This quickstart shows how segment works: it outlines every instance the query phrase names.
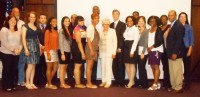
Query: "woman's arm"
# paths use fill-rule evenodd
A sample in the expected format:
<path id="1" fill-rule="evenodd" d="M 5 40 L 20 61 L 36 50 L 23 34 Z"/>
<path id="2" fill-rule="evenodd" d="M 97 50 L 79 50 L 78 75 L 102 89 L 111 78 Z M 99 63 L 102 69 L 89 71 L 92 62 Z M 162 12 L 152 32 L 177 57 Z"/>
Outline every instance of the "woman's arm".
<path id="1" fill-rule="evenodd" d="M 62 28 L 59 32 L 59 45 L 62 56 L 64 53 L 64 43 L 63 45 L 65 38 L 63 32 Z"/>
<path id="2" fill-rule="evenodd" d="M 24 26 L 22 28 L 22 43 L 25 51 L 25 55 L 28 56 L 30 55 L 29 51 L 28 51 L 26 39 L 27 28 Z"/>
<path id="3" fill-rule="evenodd" d="M 90 56 L 93 56 L 94 55 L 93 50 L 91 39 L 92 35 L 94 35 L 93 32 L 94 34 L 94 29 L 92 27 L 94 26 L 89 26 L 87 29 L 87 42 L 90 52 Z"/>

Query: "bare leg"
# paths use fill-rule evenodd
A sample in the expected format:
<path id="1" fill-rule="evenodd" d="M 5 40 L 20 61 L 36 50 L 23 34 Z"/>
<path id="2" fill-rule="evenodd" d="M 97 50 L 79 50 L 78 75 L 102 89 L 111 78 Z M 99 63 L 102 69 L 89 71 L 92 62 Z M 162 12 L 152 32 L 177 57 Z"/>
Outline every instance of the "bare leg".
<path id="1" fill-rule="evenodd" d="M 52 81 L 51 74 L 53 66 L 53 63 L 51 62 L 47 62 L 47 66 L 46 75 L 48 85 L 52 85 L 51 79 Z"/>
<path id="2" fill-rule="evenodd" d="M 94 62 L 93 60 L 87 60 L 86 74 L 87 81 L 87 85 L 92 86 L 93 86 L 92 81 L 91 83 L 92 70 Z"/>
<path id="3" fill-rule="evenodd" d="M 60 64 L 59 76 L 60 78 L 60 86 L 64 86 L 65 85 L 65 81 L 64 78 L 65 80 L 66 70 L 66 66 L 67 68 L 66 64 Z"/>

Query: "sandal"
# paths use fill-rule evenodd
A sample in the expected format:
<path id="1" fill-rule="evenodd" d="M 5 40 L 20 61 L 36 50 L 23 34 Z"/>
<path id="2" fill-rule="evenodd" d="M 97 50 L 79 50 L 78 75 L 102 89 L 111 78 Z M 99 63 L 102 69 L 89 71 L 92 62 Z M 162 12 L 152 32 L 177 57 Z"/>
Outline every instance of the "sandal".
<path id="1" fill-rule="evenodd" d="M 67 89 L 72 87 L 66 84 L 62 84 L 64 85 L 60 85 L 60 89 L 61 88 Z"/>
<path id="2" fill-rule="evenodd" d="M 33 84 L 30 85 L 34 88 L 32 89 L 38 89 L 38 87 L 37 87 Z"/>
<path id="3" fill-rule="evenodd" d="M 103 87 L 107 84 L 104 82 L 103 82 L 98 86 Z"/>
<path id="4" fill-rule="evenodd" d="M 30 84 L 26 84 L 25 87 L 30 90 L 33 89 L 34 89 Z"/>
<path id="5" fill-rule="evenodd" d="M 53 89 L 57 89 L 57 86 L 53 85 L 48 85 L 44 88 Z"/>
<path id="6" fill-rule="evenodd" d="M 152 86 L 147 89 L 152 91 L 153 90 L 157 90 L 158 89 L 158 85 L 154 84 Z"/>
<path id="7" fill-rule="evenodd" d="M 86 86 L 87 88 L 96 89 L 98 87 L 96 85 L 92 85 L 90 86 L 87 84 Z"/>

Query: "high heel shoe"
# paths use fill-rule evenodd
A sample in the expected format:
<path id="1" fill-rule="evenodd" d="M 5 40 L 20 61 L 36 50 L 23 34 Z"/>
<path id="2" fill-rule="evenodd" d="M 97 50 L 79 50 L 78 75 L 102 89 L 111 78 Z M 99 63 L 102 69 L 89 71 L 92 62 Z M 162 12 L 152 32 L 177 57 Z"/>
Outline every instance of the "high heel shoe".
<path id="1" fill-rule="evenodd" d="M 39 88 L 34 85 L 34 84 L 30 84 L 31 86 L 32 87 L 34 88 L 32 89 L 37 89 Z"/>
<path id="2" fill-rule="evenodd" d="M 96 89 L 98 87 L 95 85 L 89 86 L 87 83 L 86 87 L 89 88 Z"/>
<path id="3" fill-rule="evenodd" d="M 159 89 L 158 88 L 158 85 L 157 84 L 153 84 L 152 86 L 147 89 L 152 91 L 155 90 Z"/>
<path id="4" fill-rule="evenodd" d="M 125 88 L 132 88 L 133 87 L 135 83 L 128 83 L 128 85 L 125 85 Z"/>
<path id="5" fill-rule="evenodd" d="M 105 87 L 103 88 L 110 88 L 111 84 L 107 84 L 103 86 Z"/>
<path id="6" fill-rule="evenodd" d="M 102 83 L 98 86 L 103 87 L 107 84 L 104 82 Z"/>
<path id="7" fill-rule="evenodd" d="M 66 84 L 62 84 L 64 85 L 60 85 L 60 88 L 67 89 L 71 88 L 72 87 Z"/>
<path id="8" fill-rule="evenodd" d="M 34 89 L 30 84 L 26 84 L 25 87 L 30 90 Z"/>

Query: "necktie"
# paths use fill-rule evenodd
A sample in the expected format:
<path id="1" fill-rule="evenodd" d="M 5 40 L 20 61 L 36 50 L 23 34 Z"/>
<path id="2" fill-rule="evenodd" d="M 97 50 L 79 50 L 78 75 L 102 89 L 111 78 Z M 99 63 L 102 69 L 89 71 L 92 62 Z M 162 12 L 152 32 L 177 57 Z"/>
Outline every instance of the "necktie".
<path id="1" fill-rule="evenodd" d="M 44 30 L 44 25 L 43 24 L 41 25 L 42 29 L 41 29 L 43 33 L 45 29 Z"/>

